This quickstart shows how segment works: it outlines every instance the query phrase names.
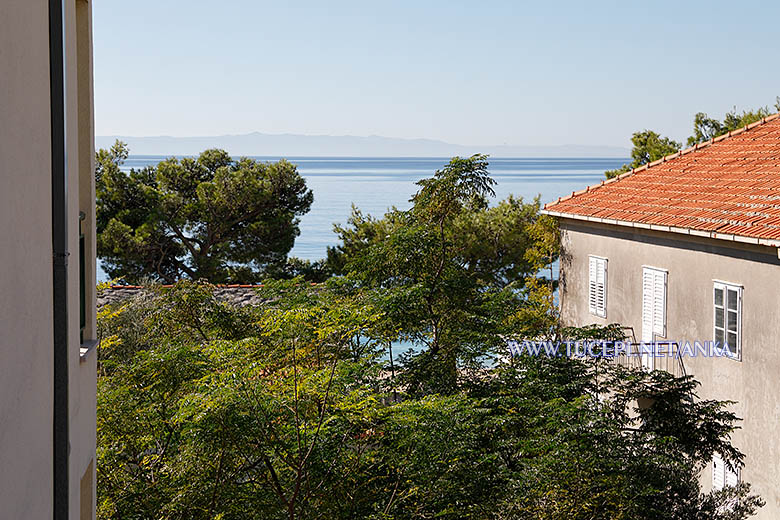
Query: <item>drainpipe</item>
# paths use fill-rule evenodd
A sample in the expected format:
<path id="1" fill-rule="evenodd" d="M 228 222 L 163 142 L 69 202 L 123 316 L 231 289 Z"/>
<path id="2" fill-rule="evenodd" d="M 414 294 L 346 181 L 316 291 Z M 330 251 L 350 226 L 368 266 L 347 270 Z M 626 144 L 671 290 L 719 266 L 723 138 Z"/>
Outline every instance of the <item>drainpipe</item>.
<path id="1" fill-rule="evenodd" d="M 68 350 L 67 271 L 69 253 L 67 247 L 68 240 L 67 167 L 65 120 L 65 63 L 64 22 L 65 14 L 63 0 L 49 0 L 49 29 L 50 75 L 52 208 L 53 284 L 53 514 L 54 520 L 68 520 L 69 510 L 69 467 Z"/>

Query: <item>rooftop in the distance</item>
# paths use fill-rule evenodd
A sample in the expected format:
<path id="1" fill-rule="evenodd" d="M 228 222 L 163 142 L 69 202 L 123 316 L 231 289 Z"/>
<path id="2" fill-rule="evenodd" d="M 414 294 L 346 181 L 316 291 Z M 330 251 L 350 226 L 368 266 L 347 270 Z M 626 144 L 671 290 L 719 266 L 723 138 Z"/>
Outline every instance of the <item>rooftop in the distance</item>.
<path id="1" fill-rule="evenodd" d="M 780 247 L 780 114 L 775 114 L 755 123 L 664 158 L 545 205 L 543 212 L 553 216 L 671 232 Z"/>

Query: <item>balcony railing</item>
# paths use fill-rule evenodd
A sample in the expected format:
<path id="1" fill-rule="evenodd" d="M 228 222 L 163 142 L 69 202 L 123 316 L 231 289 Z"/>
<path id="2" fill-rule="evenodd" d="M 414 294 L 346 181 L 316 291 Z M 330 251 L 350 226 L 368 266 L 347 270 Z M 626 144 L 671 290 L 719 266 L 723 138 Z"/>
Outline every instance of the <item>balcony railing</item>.
<path id="1" fill-rule="evenodd" d="M 651 343 L 629 342 L 624 343 L 624 351 L 618 352 L 614 358 L 614 362 L 628 368 L 639 368 L 647 370 L 664 370 L 679 378 L 687 375 L 678 343 L 673 341 L 656 341 Z"/>

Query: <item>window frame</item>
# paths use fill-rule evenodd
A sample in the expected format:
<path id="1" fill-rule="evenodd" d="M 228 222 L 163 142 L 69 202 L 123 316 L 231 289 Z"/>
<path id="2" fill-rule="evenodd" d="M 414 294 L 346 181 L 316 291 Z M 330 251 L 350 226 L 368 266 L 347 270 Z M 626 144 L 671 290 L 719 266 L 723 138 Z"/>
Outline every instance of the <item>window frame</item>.
<path id="1" fill-rule="evenodd" d="M 589 314 L 597 317 L 606 319 L 607 315 L 608 273 L 608 258 L 596 255 L 588 255 L 588 289 L 587 293 Z M 603 302 L 601 309 L 598 305 L 598 273 L 601 265 L 603 268 Z M 591 263 L 596 261 L 596 281 L 592 279 Z M 591 301 L 595 301 L 595 305 L 591 307 Z M 591 294 L 592 287 L 595 291 L 595 294 Z"/>
<path id="2" fill-rule="evenodd" d="M 736 335 L 736 345 L 734 345 L 735 351 L 732 353 L 730 349 L 725 351 L 725 356 L 738 361 L 742 361 L 742 321 L 743 293 L 744 287 L 739 284 L 718 280 L 713 280 L 713 288 L 712 292 L 713 298 L 712 314 L 713 320 L 712 325 L 713 341 L 717 340 L 718 330 L 722 331 L 723 341 L 720 347 L 721 349 L 728 340 L 729 333 Z M 728 304 L 729 291 L 736 292 L 737 298 L 736 309 L 731 309 Z M 733 331 L 729 326 L 728 318 L 729 312 L 736 312 L 736 327 Z M 722 327 L 717 327 L 717 320 L 719 309 L 723 316 L 723 322 Z M 717 306 L 716 293 L 718 290 L 722 291 L 722 304 Z"/>

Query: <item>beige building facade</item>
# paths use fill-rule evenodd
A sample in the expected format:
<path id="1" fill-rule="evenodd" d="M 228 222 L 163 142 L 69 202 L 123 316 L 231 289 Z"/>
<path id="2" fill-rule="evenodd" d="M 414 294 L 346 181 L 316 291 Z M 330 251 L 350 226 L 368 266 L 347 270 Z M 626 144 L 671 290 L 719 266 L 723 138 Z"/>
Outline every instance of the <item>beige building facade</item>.
<path id="1" fill-rule="evenodd" d="M 561 227 L 560 312 L 565 325 L 621 324 L 637 342 L 661 342 L 661 348 L 680 352 L 682 361 L 668 362 L 669 357 L 640 356 L 635 366 L 691 375 L 702 384 L 697 392 L 699 398 L 734 401 L 732 409 L 742 421 L 732 436 L 732 443 L 745 454 L 744 468 L 732 470 L 717 455 L 700 477 L 706 491 L 745 481 L 767 502 L 756 518 L 769 519 L 780 518 L 780 438 L 776 435 L 780 419 L 780 230 L 780 115 L 774 115 L 547 204 L 543 213 L 557 217 Z"/>
<path id="2" fill-rule="evenodd" d="M 0 223 L 0 423 L 0 519 L 94 519 L 95 502 L 96 368 L 94 185 L 94 154 L 91 7 L 87 0 L 5 0 L 0 3 Z"/>
<path id="3" fill-rule="evenodd" d="M 670 340 L 678 343 L 714 341 L 716 324 L 715 289 L 724 285 L 738 289 L 739 346 L 735 356 L 705 357 L 692 348 L 697 355 L 681 358 L 686 372 L 701 382 L 699 398 L 737 401 L 732 410 L 742 419 L 741 428 L 733 434 L 733 444 L 747 455 L 739 478 L 751 483 L 753 491 L 761 495 L 767 503 L 756 518 L 780 518 L 780 439 L 774 434 L 780 420 L 780 399 L 777 392 L 780 376 L 780 267 L 777 248 L 721 240 L 581 221 L 563 218 L 561 222 L 562 252 L 560 271 L 560 309 L 565 325 L 577 325 L 618 323 L 632 328 L 639 342 L 648 325 L 646 317 L 643 324 L 644 274 L 648 268 L 665 273 L 665 334 L 654 336 L 655 340 Z M 590 279 L 589 266 L 591 256 L 606 259 L 606 313 L 603 317 L 592 313 L 588 301 Z M 713 471 L 711 466 L 704 473 L 702 481 L 706 490 L 711 489 Z"/>

